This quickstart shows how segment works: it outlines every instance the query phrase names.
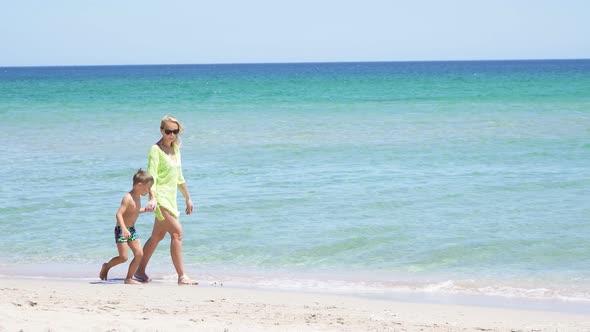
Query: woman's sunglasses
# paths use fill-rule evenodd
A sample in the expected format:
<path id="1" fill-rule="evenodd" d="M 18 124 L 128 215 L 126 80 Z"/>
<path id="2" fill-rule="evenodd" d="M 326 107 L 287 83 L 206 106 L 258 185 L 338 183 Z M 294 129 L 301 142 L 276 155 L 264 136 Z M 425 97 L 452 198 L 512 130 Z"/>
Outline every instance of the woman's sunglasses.
<path id="1" fill-rule="evenodd" d="M 174 130 L 164 129 L 164 132 L 168 135 L 172 134 L 172 133 L 176 135 L 178 135 L 180 131 L 179 129 Z"/>

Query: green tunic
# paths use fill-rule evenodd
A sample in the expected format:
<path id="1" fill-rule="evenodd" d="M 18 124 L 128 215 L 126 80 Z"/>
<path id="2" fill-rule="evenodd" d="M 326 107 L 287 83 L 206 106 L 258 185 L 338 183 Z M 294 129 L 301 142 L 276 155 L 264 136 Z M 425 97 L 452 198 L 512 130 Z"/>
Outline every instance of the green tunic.
<path id="1" fill-rule="evenodd" d="M 154 179 L 154 183 L 152 187 L 152 191 L 156 199 L 156 207 L 154 212 L 157 220 L 163 221 L 164 217 L 161 210 L 162 207 L 178 219 L 179 213 L 177 206 L 177 197 L 178 185 L 185 182 L 182 172 L 181 165 L 181 155 L 178 147 L 174 144 L 175 160 L 168 155 L 157 145 L 153 145 L 150 150 L 148 158 L 148 164 L 147 171 Z"/>

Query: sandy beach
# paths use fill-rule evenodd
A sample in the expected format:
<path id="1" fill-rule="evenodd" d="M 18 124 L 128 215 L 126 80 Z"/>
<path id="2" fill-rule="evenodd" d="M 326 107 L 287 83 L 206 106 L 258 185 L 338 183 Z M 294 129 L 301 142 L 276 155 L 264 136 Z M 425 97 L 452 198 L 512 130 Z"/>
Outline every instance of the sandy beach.
<path id="1" fill-rule="evenodd" d="M 85 280 L 63 280 L 2 277 L 0 283 L 0 331 L 225 331 L 553 331 L 590 331 L 590 319 L 587 315 L 577 314 L 442 304 L 411 303 L 355 297 L 233 288 L 219 285 L 179 286 L 165 281 L 136 286 L 124 285 L 119 282 L 101 283 Z"/>

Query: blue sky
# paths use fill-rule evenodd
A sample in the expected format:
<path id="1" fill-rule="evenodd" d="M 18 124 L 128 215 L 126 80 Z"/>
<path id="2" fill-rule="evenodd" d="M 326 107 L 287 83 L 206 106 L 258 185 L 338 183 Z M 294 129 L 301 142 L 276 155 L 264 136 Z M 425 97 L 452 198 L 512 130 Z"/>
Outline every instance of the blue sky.
<path id="1" fill-rule="evenodd" d="M 308 62 L 343 61 L 389 61 L 590 58 L 590 1 L 580 0 L 470 0 L 409 0 L 405 1 L 387 0 L 299 0 L 295 1 L 267 0 L 234 1 L 224 0 L 209 1 L 169 0 L 165 1 L 109 0 L 96 1 L 78 0 L 22 0 L 16 1 L 0 0 L 0 66 L 139 64 L 204 63 Z"/>

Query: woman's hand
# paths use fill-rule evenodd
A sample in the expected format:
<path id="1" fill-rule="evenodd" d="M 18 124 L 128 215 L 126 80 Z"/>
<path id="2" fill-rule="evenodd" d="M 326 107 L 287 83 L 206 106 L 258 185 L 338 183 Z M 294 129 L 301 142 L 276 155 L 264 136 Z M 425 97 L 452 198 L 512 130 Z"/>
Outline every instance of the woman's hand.
<path id="1" fill-rule="evenodd" d="M 185 197 L 186 205 L 185 213 L 188 215 L 192 213 L 194 208 L 192 200 L 187 187 L 186 182 L 183 183 L 178 185 L 178 187 L 184 197 Z"/>
<path id="2" fill-rule="evenodd" d="M 190 198 L 186 200 L 186 207 L 185 211 L 187 215 L 190 215 L 193 211 L 194 208 L 192 200 Z"/>

